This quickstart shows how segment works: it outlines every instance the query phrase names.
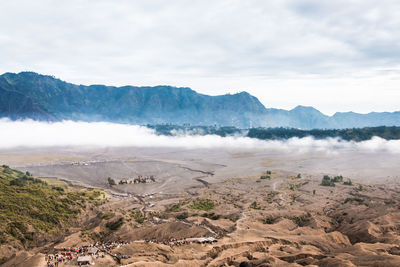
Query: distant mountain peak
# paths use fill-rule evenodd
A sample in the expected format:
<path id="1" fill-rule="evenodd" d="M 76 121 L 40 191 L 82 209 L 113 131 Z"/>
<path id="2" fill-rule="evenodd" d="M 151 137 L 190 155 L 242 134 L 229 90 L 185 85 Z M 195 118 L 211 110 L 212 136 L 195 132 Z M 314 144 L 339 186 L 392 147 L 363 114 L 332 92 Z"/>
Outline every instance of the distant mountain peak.
<path id="1" fill-rule="evenodd" d="M 311 106 L 309 106 L 297 105 L 296 107 L 291 110 L 292 111 L 301 111 L 299 110 L 303 111 L 305 110 L 308 111 L 316 111 L 320 112 L 320 111 Z"/>
<path id="2" fill-rule="evenodd" d="M 337 113 L 331 117 L 323 114 L 313 107 L 300 105 L 288 111 L 283 109 L 265 108 L 258 98 L 244 91 L 233 94 L 213 96 L 198 93 L 190 88 L 165 85 L 151 86 L 123 86 L 119 87 L 102 85 L 77 85 L 63 81 L 53 76 L 39 74 L 35 72 L 25 71 L 17 74 L 13 73 L 6 73 L 0 76 L 0 117 L 8 117 L 12 119 L 22 119 L 27 118 L 56 121 L 60 120 L 107 121 L 121 123 L 144 124 L 161 124 L 166 123 L 179 124 L 235 126 L 244 128 L 249 127 L 289 127 L 305 129 L 322 128 L 344 128 L 374 126 L 395 126 L 400 125 L 400 112 L 392 112 L 360 114 L 352 112 Z"/>

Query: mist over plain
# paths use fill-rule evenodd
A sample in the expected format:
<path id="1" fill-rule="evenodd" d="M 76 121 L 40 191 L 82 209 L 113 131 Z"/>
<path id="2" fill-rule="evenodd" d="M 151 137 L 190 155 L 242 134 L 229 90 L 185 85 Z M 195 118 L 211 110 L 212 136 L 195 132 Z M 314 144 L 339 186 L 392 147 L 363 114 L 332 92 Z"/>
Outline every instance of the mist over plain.
<path id="1" fill-rule="evenodd" d="M 103 122 L 82 122 L 66 121 L 49 123 L 30 120 L 14 121 L 7 119 L 0 119 L 0 149 L 7 149 L 19 147 L 43 147 L 76 146 L 115 147 L 181 147 L 191 149 L 206 149 L 210 148 L 231 149 L 261 149 L 295 153 L 303 153 L 316 151 L 332 153 L 348 150 L 367 152 L 373 152 L 382 151 L 392 153 L 400 153 L 400 140 L 387 140 L 377 137 L 362 142 L 344 141 L 337 138 L 330 138 L 318 140 L 311 137 L 299 138 L 292 138 L 285 140 L 260 140 L 239 135 L 223 137 L 215 135 L 202 135 L 198 133 L 185 134 L 178 132 L 173 136 L 158 135 L 155 131 L 144 126 Z"/>

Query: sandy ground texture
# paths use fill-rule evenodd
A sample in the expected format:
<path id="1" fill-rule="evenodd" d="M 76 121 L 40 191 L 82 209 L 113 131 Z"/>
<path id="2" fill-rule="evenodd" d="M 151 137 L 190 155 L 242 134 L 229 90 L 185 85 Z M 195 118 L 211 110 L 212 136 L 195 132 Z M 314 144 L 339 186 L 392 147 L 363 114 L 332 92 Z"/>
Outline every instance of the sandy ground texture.
<path id="1" fill-rule="evenodd" d="M 55 148 L 51 149 L 23 149 L 0 152 L 0 162 L 41 177 L 58 177 L 72 182 L 105 189 L 110 197 L 106 202 L 88 213 L 84 229 L 70 229 L 70 233 L 48 247 L 15 252 L 15 256 L 3 266 L 45 266 L 43 252 L 53 253 L 58 249 L 93 244 L 98 241 L 113 242 L 123 240 L 123 244 L 108 249 L 105 257 L 93 256 L 93 262 L 98 266 L 400 266 L 400 186 L 398 182 L 400 171 L 400 157 L 387 153 L 344 151 L 335 153 L 311 152 L 295 154 L 273 151 L 251 150 L 203 150 L 160 148 Z M 129 184 L 110 187 L 107 183 L 107 176 L 117 180 L 139 175 L 154 175 L 156 182 L 147 184 Z M 338 181 L 334 187 L 321 185 L 322 175 L 343 175 L 343 181 L 353 181 L 351 186 Z M 120 218 L 125 222 L 116 231 L 106 231 L 106 224 Z M 214 237 L 218 242 L 199 244 L 199 238 Z M 77 266 L 75 260 L 58 266 Z"/>

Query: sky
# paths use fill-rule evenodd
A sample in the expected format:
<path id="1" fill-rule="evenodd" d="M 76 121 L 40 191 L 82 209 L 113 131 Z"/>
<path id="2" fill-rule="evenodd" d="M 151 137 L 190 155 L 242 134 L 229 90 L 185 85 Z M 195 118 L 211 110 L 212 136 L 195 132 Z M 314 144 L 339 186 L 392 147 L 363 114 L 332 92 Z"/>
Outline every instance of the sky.
<path id="1" fill-rule="evenodd" d="M 374 111 L 391 111 L 400 110 L 400 16 L 400 0 L 337 0 L 333 1 L 311 0 L 191 0 L 34 0 L 1 0 L 0 5 L 0 72 L 33 71 L 54 76 L 66 81 L 79 84 L 134 85 L 168 85 L 189 87 L 201 93 L 213 95 L 246 91 L 256 96 L 267 107 L 290 109 L 298 105 L 313 106 L 329 116 L 337 111 L 353 111 L 363 113 Z"/>

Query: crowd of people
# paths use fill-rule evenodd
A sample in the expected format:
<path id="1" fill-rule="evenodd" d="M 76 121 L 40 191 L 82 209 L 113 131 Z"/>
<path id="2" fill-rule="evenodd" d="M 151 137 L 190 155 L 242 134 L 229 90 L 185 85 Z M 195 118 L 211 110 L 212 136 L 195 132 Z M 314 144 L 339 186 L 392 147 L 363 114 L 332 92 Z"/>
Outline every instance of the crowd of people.
<path id="1" fill-rule="evenodd" d="M 61 263 L 73 260 L 73 256 L 75 256 L 70 252 L 66 253 L 56 253 L 53 255 L 45 254 L 45 260 L 47 264 L 47 267 L 57 267 Z"/>
<path id="2" fill-rule="evenodd" d="M 82 263 L 77 260 L 81 257 L 90 256 L 92 260 L 94 260 L 100 257 L 104 258 L 108 254 L 114 257 L 121 259 L 127 258 L 130 256 L 122 256 L 112 255 L 110 251 L 123 245 L 129 244 L 129 242 L 123 241 L 116 241 L 114 242 L 97 242 L 93 245 L 70 248 L 58 248 L 56 253 L 52 254 L 45 254 L 45 260 L 47 264 L 47 267 L 58 267 L 62 263 L 68 262 L 71 264 L 76 262 L 71 262 L 77 259 L 76 264 L 80 266 L 89 266 L 89 263 Z M 165 239 L 160 241 L 155 239 L 145 240 L 145 243 L 153 243 L 162 244 L 170 246 L 178 246 L 196 243 L 204 244 L 205 243 L 212 243 L 218 241 L 211 237 L 207 238 L 186 238 L 182 240 L 178 240 L 174 238 Z"/>
<path id="3" fill-rule="evenodd" d="M 194 243 L 201 244 L 218 242 L 216 241 L 218 240 L 212 237 L 207 237 L 209 238 L 185 238 L 181 240 L 177 240 L 176 238 L 172 238 L 166 239 L 159 241 L 155 239 L 147 240 L 144 241 L 147 243 L 154 243 L 167 245 L 172 246 L 177 246 L 186 245 Z"/>
<path id="4" fill-rule="evenodd" d="M 145 240 L 145 243 L 151 243 L 167 245 L 172 246 L 178 245 L 183 245 L 190 244 L 190 242 L 185 239 L 183 240 L 178 240 L 175 238 L 170 238 L 168 239 L 159 240 L 153 239 L 149 240 Z"/>
<path id="5" fill-rule="evenodd" d="M 97 242 L 94 244 L 87 246 L 76 247 L 62 248 L 58 248 L 56 253 L 52 254 L 45 254 L 45 260 L 47 264 L 47 267 L 58 267 L 61 263 L 70 262 L 72 265 L 72 261 L 77 260 L 83 256 L 91 256 L 92 259 L 96 259 L 100 257 L 104 258 L 111 250 L 120 246 L 128 244 L 128 242 L 124 241 L 119 241 L 115 242 Z M 88 263 L 84 264 L 77 262 L 76 264 L 80 266 L 89 266 Z M 92 249 L 95 248 L 95 250 Z"/>

